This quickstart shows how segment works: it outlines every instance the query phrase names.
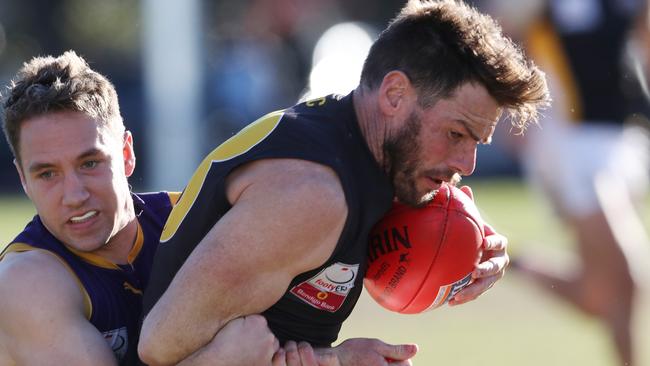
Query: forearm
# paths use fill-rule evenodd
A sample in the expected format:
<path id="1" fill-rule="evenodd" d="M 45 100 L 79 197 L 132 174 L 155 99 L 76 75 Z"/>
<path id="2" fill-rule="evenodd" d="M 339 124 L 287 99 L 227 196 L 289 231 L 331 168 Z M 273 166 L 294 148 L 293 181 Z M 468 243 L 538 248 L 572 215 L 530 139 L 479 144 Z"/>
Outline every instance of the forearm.
<path id="1" fill-rule="evenodd" d="M 279 343 L 268 327 L 265 318 L 260 315 L 253 315 L 235 319 L 224 326 L 210 342 L 176 364 L 182 366 L 198 366 L 202 365 L 221 366 L 242 366 L 268 364 L 279 347 Z"/>
<path id="2" fill-rule="evenodd" d="M 207 347 L 203 347 L 198 350 L 185 359 L 175 365 L 180 366 L 192 366 L 211 365 L 215 366 L 228 365 L 221 362 L 219 358 L 215 358 L 206 348 Z"/>
<path id="3" fill-rule="evenodd" d="M 214 320 L 209 322 L 201 321 L 194 323 L 187 323 L 179 329 L 177 323 L 165 321 L 165 317 L 175 317 L 173 312 L 167 313 L 165 303 L 159 303 L 147 316 L 144 321 L 138 347 L 138 352 L 142 361 L 151 366 L 159 366 L 174 365 L 184 360 L 190 365 L 200 363 L 189 363 L 194 358 L 201 360 L 201 352 L 220 329 L 220 321 Z M 194 328 L 194 332 L 187 332 L 180 329 L 187 329 Z M 172 332 L 175 326 L 180 330 L 176 333 Z"/>
<path id="4" fill-rule="evenodd" d="M 250 314 L 259 313 L 273 304 L 281 295 L 284 289 L 272 283 L 284 283 L 288 281 L 269 274 L 263 276 L 241 276 L 239 281 L 230 281 L 224 276 L 218 275 L 214 278 L 222 278 L 218 285 L 206 278 L 213 278 L 204 272 L 202 277 L 195 273 L 187 277 L 181 274 L 144 320 L 139 346 L 140 357 L 146 363 L 154 365 L 166 365 L 175 364 L 183 360 L 191 360 L 191 355 L 201 360 L 203 356 L 197 352 L 212 343 L 214 339 L 218 339 L 225 326 L 233 319 Z M 187 284 L 193 281 L 194 290 Z M 238 294 L 236 296 L 217 294 Z M 189 296 L 190 291 L 196 295 Z M 193 300 L 187 302 L 188 296 Z"/>
<path id="5" fill-rule="evenodd" d="M 141 361 L 150 366 L 169 366 L 173 365 L 182 366 L 189 366 L 212 365 L 218 366 L 222 363 L 217 363 L 211 356 L 205 347 L 201 347 L 196 351 L 188 356 L 188 357 L 177 362 L 170 361 L 169 358 L 161 357 L 154 357 L 159 355 L 152 352 L 144 352 L 139 350 Z"/>

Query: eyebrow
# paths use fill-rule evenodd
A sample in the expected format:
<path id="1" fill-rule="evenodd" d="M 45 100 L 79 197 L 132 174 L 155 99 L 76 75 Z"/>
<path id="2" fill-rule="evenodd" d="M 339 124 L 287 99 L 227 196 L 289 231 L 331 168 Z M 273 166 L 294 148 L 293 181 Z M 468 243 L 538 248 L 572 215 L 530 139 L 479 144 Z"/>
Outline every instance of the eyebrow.
<path id="1" fill-rule="evenodd" d="M 457 122 L 463 125 L 470 136 L 473 139 L 478 142 L 483 142 L 472 130 L 469 126 L 469 125 L 466 121 L 458 119 L 456 119 Z"/>
<path id="2" fill-rule="evenodd" d="M 35 164 L 31 164 L 28 169 L 29 172 L 32 173 L 42 170 L 52 167 L 53 167 L 53 164 L 47 163 L 33 163 Z"/>
<path id="3" fill-rule="evenodd" d="M 35 162 L 29 166 L 28 171 L 31 173 L 50 168 L 55 166 L 54 164 L 45 162 Z M 81 153 L 77 158 L 77 160 L 82 160 L 88 157 L 101 153 L 100 149 L 95 148 L 91 148 Z"/>

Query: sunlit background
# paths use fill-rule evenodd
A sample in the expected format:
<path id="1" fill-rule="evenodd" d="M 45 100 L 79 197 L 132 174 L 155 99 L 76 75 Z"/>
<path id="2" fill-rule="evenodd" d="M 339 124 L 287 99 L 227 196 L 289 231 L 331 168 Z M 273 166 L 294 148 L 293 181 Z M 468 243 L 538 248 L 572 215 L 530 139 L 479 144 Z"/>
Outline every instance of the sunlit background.
<path id="1" fill-rule="evenodd" d="M 131 183 L 136 190 L 181 189 L 202 156 L 243 126 L 269 111 L 290 106 L 302 97 L 333 92 L 348 93 L 356 84 L 362 62 L 370 43 L 402 5 L 402 1 L 340 0 L 246 0 L 242 1 L 76 0 L 0 1 L 0 83 L 5 86 L 23 62 L 36 55 L 57 55 L 69 49 L 75 50 L 116 85 L 126 126 L 134 133 L 138 165 Z M 500 152 L 498 144 L 483 155 L 476 175 L 510 174 L 516 171 L 514 160 Z M 19 187 L 6 143 L 0 147 L 0 190 L 16 191 Z"/>
<path id="2" fill-rule="evenodd" d="M 404 3 L 396 0 L 68 0 L 4 0 L 0 2 L 0 85 L 6 85 L 24 61 L 39 55 L 57 55 L 72 48 L 116 85 L 126 127 L 133 131 L 138 165 L 131 180 L 134 190 L 181 190 L 202 156 L 250 122 L 268 112 L 290 106 L 299 100 L 332 92 L 346 93 L 355 87 L 363 59 L 372 41 Z M 471 304 L 415 316 L 392 315 L 365 297 L 343 331 L 343 337 L 359 336 L 380 338 L 390 342 L 417 342 L 422 348 L 415 365 L 614 365 L 614 353 L 599 325 L 510 274 L 489 293 Z M 528 245 L 539 245 L 554 261 L 571 261 L 566 251 L 570 239 L 552 215 L 521 181 L 520 168 L 503 137 L 507 130 L 497 132 L 492 146 L 480 147 L 476 176 L 468 180 L 475 188 L 478 203 L 488 220 L 511 239 L 511 251 L 515 253 Z M 0 144 L 0 248 L 17 234 L 33 213 L 20 188 L 7 144 Z M 642 362 L 650 366 L 650 303 L 646 297 L 636 327 L 644 346 Z"/>

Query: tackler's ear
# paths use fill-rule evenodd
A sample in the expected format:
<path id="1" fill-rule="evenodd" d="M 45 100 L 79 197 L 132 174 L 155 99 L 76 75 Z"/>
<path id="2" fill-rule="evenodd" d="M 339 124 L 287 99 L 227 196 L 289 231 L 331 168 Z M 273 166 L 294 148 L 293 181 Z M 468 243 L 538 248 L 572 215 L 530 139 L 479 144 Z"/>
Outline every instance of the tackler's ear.
<path id="1" fill-rule="evenodd" d="M 123 146 L 122 150 L 123 154 L 125 173 L 126 176 L 129 177 L 133 174 L 135 167 L 136 163 L 136 159 L 134 151 L 133 142 L 133 138 L 131 132 L 127 130 L 124 133 L 123 142 Z"/>

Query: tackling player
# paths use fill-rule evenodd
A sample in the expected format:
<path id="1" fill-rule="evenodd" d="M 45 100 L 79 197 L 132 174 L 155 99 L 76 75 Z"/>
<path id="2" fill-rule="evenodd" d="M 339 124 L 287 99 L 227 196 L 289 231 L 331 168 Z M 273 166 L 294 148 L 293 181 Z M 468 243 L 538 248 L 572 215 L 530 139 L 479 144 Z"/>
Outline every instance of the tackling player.
<path id="1" fill-rule="evenodd" d="M 37 57 L 26 63 L 16 76 L 3 102 L 4 110 L 3 129 L 15 158 L 15 165 L 25 192 L 36 207 L 37 215 L 0 255 L 0 365 L 132 365 L 137 363 L 136 347 L 142 303 L 142 291 L 147 284 L 152 261 L 164 223 L 178 195 L 164 192 L 140 194 L 131 193 L 127 179 L 133 173 L 136 163 L 132 134 L 124 128 L 114 87 L 105 77 L 92 70 L 84 60 L 73 52 L 67 52 L 59 57 Z M 268 329 L 265 320 L 259 315 L 233 320 L 207 348 L 225 359 L 239 360 L 242 365 L 257 364 L 271 358 L 279 343 Z M 249 347 L 248 353 L 239 352 L 242 345 Z"/>

